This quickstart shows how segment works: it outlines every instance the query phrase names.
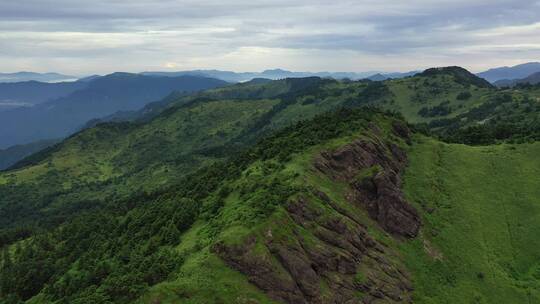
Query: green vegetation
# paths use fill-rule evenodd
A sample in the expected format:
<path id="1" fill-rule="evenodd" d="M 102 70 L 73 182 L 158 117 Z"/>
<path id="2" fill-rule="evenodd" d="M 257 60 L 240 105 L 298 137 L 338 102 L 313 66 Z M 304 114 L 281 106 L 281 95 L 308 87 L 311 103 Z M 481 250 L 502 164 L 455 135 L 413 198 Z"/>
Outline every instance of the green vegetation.
<path id="1" fill-rule="evenodd" d="M 441 72 L 428 76 L 419 76 L 401 79 L 391 80 L 385 82 L 390 89 L 394 97 L 391 101 L 381 105 L 386 108 L 401 112 L 408 121 L 412 123 L 428 123 L 434 120 L 444 118 L 453 118 L 470 110 L 484 103 L 487 96 L 495 91 L 487 86 L 478 86 L 458 79 L 451 73 Z M 463 99 L 462 93 L 465 91 L 472 95 L 469 98 Z M 430 109 L 440 107 L 444 111 L 436 111 L 430 114 Z"/>
<path id="2" fill-rule="evenodd" d="M 188 96 L 171 94 L 166 101 L 151 105 L 132 122 L 100 123 L 18 163 L 10 170 L 0 173 L 0 303 L 276 303 L 276 295 L 254 280 L 258 274 L 245 270 L 262 268 L 265 280 L 276 289 L 299 285 L 328 303 L 334 299 L 337 286 L 354 286 L 355 298 L 371 301 L 380 289 L 386 301 L 396 293 L 417 303 L 534 303 L 540 301 L 539 242 L 536 237 L 540 228 L 538 137 L 539 89 L 533 86 L 499 90 L 459 68 L 432 69 L 413 77 L 382 82 L 360 81 L 340 81 L 312 78 L 246 83 L 219 88 Z M 373 181 L 386 175 L 380 162 L 355 171 L 350 181 L 325 175 L 313 165 L 322 154 L 335 151 L 358 139 L 373 144 L 372 158 L 396 157 L 391 147 L 407 150 L 409 162 L 403 178 L 405 198 L 417 209 L 423 225 L 417 238 L 405 239 L 388 234 L 366 210 L 364 204 L 350 201 L 355 187 L 376 185 Z M 307 284 L 287 261 L 292 255 L 300 266 L 308 258 L 313 272 Z M 415 124 L 415 129 L 439 138 L 415 134 L 410 140 L 395 130 L 396 123 L 406 129 L 404 119 Z M 361 236 L 363 251 L 357 251 L 346 244 L 355 236 Z M 338 268 L 330 270 L 330 256 L 339 256 Z M 306 253 L 322 253 L 324 263 Z M 409 274 L 414 292 L 407 288 Z"/>
<path id="3" fill-rule="evenodd" d="M 382 169 L 379 165 L 375 165 L 373 166 L 362 170 L 356 175 L 355 179 L 356 181 L 362 183 L 366 181 L 366 180 L 370 180 L 375 177 L 378 173 L 382 171 Z"/>
<path id="4" fill-rule="evenodd" d="M 106 202 L 149 193 L 166 187 L 214 158 L 203 153 L 205 149 L 209 149 L 223 144 L 238 136 L 243 129 L 271 108 L 276 102 L 272 100 L 263 100 L 246 103 L 225 100 L 221 102 L 211 102 L 189 106 L 156 118 L 146 124 L 123 123 L 119 124 L 103 124 L 75 135 L 53 148 L 26 160 L 30 164 L 36 164 L 7 172 L 2 175 L 8 182 L 0 191 L 3 199 L 0 208 L 12 216 L 0 219 L 3 226 L 11 226 L 43 220 L 48 225 L 61 221 L 66 216 L 83 208 L 93 208 Z"/>
<path id="5" fill-rule="evenodd" d="M 450 118 L 432 121 L 429 125 L 431 128 L 438 131 L 446 141 L 478 145 L 492 144 L 503 141 L 519 143 L 535 141 L 540 139 L 540 104 L 534 90 L 527 90 L 523 91 L 515 90 L 511 91 L 507 90 L 503 90 L 486 95 L 486 101 L 482 104 L 465 113 L 459 115 L 454 118 Z"/>
<path id="6" fill-rule="evenodd" d="M 420 138 L 410 154 L 410 165 L 405 176 L 405 190 L 408 199 L 422 211 L 424 225 L 421 237 L 402 246 L 406 262 L 414 275 L 415 303 L 536 303 L 540 301 L 539 252 L 540 241 L 537 236 L 540 228 L 540 188 L 536 186 L 540 181 L 540 144 L 503 145 L 484 147 L 473 147 L 461 145 L 449 145 L 426 138 Z"/>
<path id="7" fill-rule="evenodd" d="M 315 235 L 316 231 L 301 227 L 292 221 L 285 208 L 291 200 L 298 197 L 309 196 L 312 200 L 314 210 L 324 210 L 324 220 L 337 219 L 344 221 L 351 221 L 320 199 L 313 198 L 312 189 L 338 188 L 344 190 L 327 179 L 310 171 L 313 159 L 321 149 L 334 149 L 356 137 L 371 136 L 367 130 L 367 124 L 375 122 L 382 127 L 386 127 L 392 120 L 369 110 L 353 111 L 343 110 L 332 114 L 320 116 L 307 123 L 301 123 L 283 130 L 261 142 L 242 157 L 235 160 L 236 168 L 246 168 L 237 174 L 221 173 L 224 177 L 218 190 L 206 198 L 203 208 L 213 210 L 213 215 L 206 213 L 182 238 L 177 250 L 188 256 L 175 279 L 152 287 L 140 300 L 145 303 L 161 300 L 165 303 L 217 303 L 221 302 L 258 303 L 273 303 L 250 284 L 246 282 L 246 278 L 229 269 L 211 249 L 216 243 L 222 243 L 241 246 L 247 239 L 256 238 L 255 255 L 264 260 L 274 259 L 264 244 L 270 233 L 275 242 L 296 243 L 291 237 L 292 231 L 301 231 L 302 237 L 315 251 L 320 242 Z M 342 192 L 329 192 L 343 211 L 349 209 L 360 219 L 372 225 L 365 212 L 348 204 Z M 290 279 L 288 273 L 278 261 L 273 261 L 274 268 L 284 280 Z M 365 274 L 359 273 L 353 277 L 357 280 L 365 280 Z M 207 207 L 215 204 L 219 205 L 219 209 Z M 384 234 L 379 227 L 374 227 L 380 234 Z M 371 269 L 367 264 L 364 272 Z"/>
<path id="8" fill-rule="evenodd" d="M 296 183 L 299 173 L 285 166 L 294 154 L 336 137 L 353 135 L 366 127 L 377 114 L 368 109 L 360 111 L 342 111 L 318 117 L 309 123 L 299 123 L 272 136 L 232 160 L 204 168 L 186 178 L 177 189 L 155 196 L 144 195 L 121 201 L 104 202 L 100 209 L 84 212 L 53 230 L 36 235 L 27 241 L 16 243 L 15 254 L 11 257 L 8 249 L 4 249 L 4 259 L 1 274 L 17 274 L 1 281 L 3 293 L 14 299 L 28 300 L 39 294 L 41 301 L 66 301 L 72 303 L 82 303 L 108 301 L 124 303 L 133 301 L 150 286 L 171 278 L 171 274 L 183 269 L 187 271 L 193 263 L 217 263 L 212 255 L 203 252 L 221 236 L 226 239 L 237 239 L 239 226 L 247 229 L 254 227 L 277 212 L 289 198 L 303 189 L 301 183 Z M 200 230 L 196 240 L 187 239 L 184 244 L 182 233 L 188 230 L 198 217 L 204 222 L 204 227 L 192 229 Z M 224 269 L 225 274 L 231 272 Z"/>
<path id="9" fill-rule="evenodd" d="M 442 116 L 446 116 L 451 113 L 451 108 L 449 107 L 450 101 L 446 101 L 432 108 L 424 107 L 418 112 L 419 115 L 423 117 L 431 117 Z"/>
<path id="10" fill-rule="evenodd" d="M 459 100 L 466 100 L 472 97 L 472 94 L 470 92 L 466 91 L 464 92 L 462 92 L 458 94 L 456 98 Z"/>
<path id="11" fill-rule="evenodd" d="M 43 140 L 24 145 L 19 145 L 8 148 L 9 149 L 0 150 L 0 170 L 5 170 L 24 158 L 42 150 L 59 142 L 59 140 Z"/>

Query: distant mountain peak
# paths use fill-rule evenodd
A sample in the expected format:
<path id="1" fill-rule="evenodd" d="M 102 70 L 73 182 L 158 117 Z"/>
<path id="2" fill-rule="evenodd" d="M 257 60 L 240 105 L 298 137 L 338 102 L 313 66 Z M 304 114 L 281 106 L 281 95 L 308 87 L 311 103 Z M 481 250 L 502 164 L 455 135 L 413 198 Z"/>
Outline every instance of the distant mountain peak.
<path id="1" fill-rule="evenodd" d="M 469 77 L 476 77 L 476 76 L 464 68 L 457 66 L 449 66 L 447 67 L 439 67 L 431 68 L 427 69 L 422 72 L 417 74 L 417 76 L 423 76 L 442 75 L 465 75 Z"/>
<path id="2" fill-rule="evenodd" d="M 380 73 L 378 73 L 373 75 L 367 78 L 370 80 L 375 81 L 383 81 L 388 79 L 388 77 Z"/>
<path id="3" fill-rule="evenodd" d="M 540 72 L 540 62 L 528 62 L 521 64 L 517 65 L 508 67 L 508 66 L 493 68 L 483 72 L 477 74 L 478 76 L 483 78 L 493 83 L 502 80 L 509 80 L 522 79 L 527 77 L 537 72 Z"/>
<path id="4" fill-rule="evenodd" d="M 78 78 L 74 76 L 67 75 L 51 72 L 44 73 L 40 73 L 25 71 L 20 71 L 22 72 L 6 73 L 0 73 L 0 83 L 7 83 L 20 82 L 31 81 L 50 82 L 54 82 L 67 81 L 72 80 L 72 81 Z"/>
<path id="5" fill-rule="evenodd" d="M 263 74 L 274 73 L 291 73 L 291 71 L 286 70 L 278 68 L 274 69 L 269 69 L 265 70 L 262 72 Z"/>
<path id="6" fill-rule="evenodd" d="M 466 69 L 458 66 L 450 66 L 446 67 L 440 67 L 432 68 L 428 69 L 421 73 L 417 74 L 419 76 L 449 75 L 451 75 L 455 77 L 457 81 L 463 84 L 471 84 L 480 87 L 489 88 L 494 87 L 487 81 L 477 76 L 470 72 Z"/>

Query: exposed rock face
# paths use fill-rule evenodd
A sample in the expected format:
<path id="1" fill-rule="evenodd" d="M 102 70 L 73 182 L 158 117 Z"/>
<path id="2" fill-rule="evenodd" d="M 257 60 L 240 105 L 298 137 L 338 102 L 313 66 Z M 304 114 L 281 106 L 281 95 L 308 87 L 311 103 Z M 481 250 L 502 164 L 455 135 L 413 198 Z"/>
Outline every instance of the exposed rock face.
<path id="1" fill-rule="evenodd" d="M 393 255 L 386 247 L 369 236 L 365 227 L 352 215 L 343 214 L 338 211 L 332 216 L 319 213 L 311 207 L 308 199 L 301 198 L 287 206 L 290 224 L 293 229 L 291 235 L 285 239 L 273 236 L 271 230 L 259 237 L 259 242 L 263 242 L 266 253 L 262 253 L 256 236 L 247 239 L 245 243 L 237 245 L 216 244 L 213 249 L 227 264 L 245 274 L 249 281 L 265 292 L 272 298 L 280 302 L 305 304 L 312 303 L 351 303 L 411 303 L 410 294 L 412 287 L 409 279 L 402 267 L 387 257 Z M 316 196 L 327 201 L 330 206 L 336 206 L 323 192 L 316 192 Z M 311 231 L 316 240 L 307 240 L 299 230 Z M 357 279 L 360 272 L 362 279 Z"/>
<path id="2" fill-rule="evenodd" d="M 256 243 L 255 236 L 242 244 L 234 246 L 228 245 L 221 243 L 217 244 L 211 249 L 216 253 L 230 266 L 246 275 L 251 283 L 252 283 L 271 296 L 272 298 L 284 301 L 288 303 L 307 303 L 302 292 L 297 284 L 291 276 L 284 276 L 277 270 L 275 265 L 272 260 L 265 256 L 254 252 Z"/>
<path id="3" fill-rule="evenodd" d="M 265 226 L 245 239 L 243 243 L 228 244 L 220 241 L 211 250 L 233 268 L 245 274 L 249 281 L 278 302 L 300 304 L 331 304 L 412 303 L 411 295 L 412 287 L 408 274 L 394 251 L 370 235 L 360 211 L 362 207 L 387 231 L 397 236 L 414 237 L 418 232 L 420 223 L 417 211 L 406 202 L 400 189 L 400 174 L 407 162 L 406 153 L 396 145 L 382 141 L 382 131 L 372 125 L 373 138 L 358 140 L 333 152 L 323 152 L 314 162 L 314 167 L 334 180 L 349 182 L 351 189 L 347 199 L 351 204 L 333 201 L 327 194 L 319 190 L 314 190 L 287 204 L 285 215 L 278 217 L 278 222 L 269 221 Z M 408 128 L 403 125 L 393 125 L 394 134 L 406 140 L 410 137 Z"/>
<path id="4" fill-rule="evenodd" d="M 400 175 L 407 163 L 407 158 L 405 152 L 395 144 L 386 142 L 377 137 L 370 139 L 360 139 L 332 152 L 324 152 L 315 160 L 315 167 L 328 176 L 336 180 L 347 181 L 351 186 L 352 190 L 349 196 L 351 202 L 363 205 L 370 215 L 374 219 L 387 231 L 393 234 L 408 237 L 415 237 L 418 233 L 421 224 L 418 212 L 404 198 L 401 188 L 401 180 Z M 404 125 L 394 124 L 394 133 L 407 141 L 409 138 L 409 131 Z M 371 170 L 368 174 L 362 173 Z"/>

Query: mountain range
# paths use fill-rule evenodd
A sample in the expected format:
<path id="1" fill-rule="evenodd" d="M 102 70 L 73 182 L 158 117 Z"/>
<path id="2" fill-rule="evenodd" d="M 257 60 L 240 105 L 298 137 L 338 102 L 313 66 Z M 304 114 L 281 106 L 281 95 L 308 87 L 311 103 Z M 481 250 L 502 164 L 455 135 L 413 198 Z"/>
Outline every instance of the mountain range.
<path id="1" fill-rule="evenodd" d="M 8 110 L 19 107 L 29 107 L 54 99 L 66 96 L 80 89 L 84 88 L 87 84 L 83 82 L 68 82 L 50 83 L 34 81 L 25 81 L 23 82 L 0 83 L 0 111 Z"/>
<path id="2" fill-rule="evenodd" d="M 58 102 L 63 103 L 64 107 L 71 102 L 86 98 L 82 96 L 70 96 L 77 91 L 83 90 L 92 82 L 100 78 L 108 78 L 109 76 L 95 75 L 79 79 L 78 81 L 51 83 L 32 81 L 4 83 L 0 82 L 0 112 L 12 110 L 13 118 L 22 121 L 31 117 L 38 122 L 44 116 L 55 121 L 55 114 L 45 110 L 43 106 L 31 109 L 35 105 L 47 102 L 49 106 Z M 136 111 L 149 112 L 157 112 L 163 102 L 157 102 L 146 109 L 139 109 L 146 103 L 142 103 L 135 109 L 123 107 L 120 101 L 117 105 L 103 112 L 95 113 L 88 111 L 88 115 L 76 118 L 74 122 L 64 123 L 71 126 L 62 130 L 62 126 L 53 131 L 51 127 L 44 128 L 38 132 L 36 126 L 23 127 L 20 131 L 13 132 L 15 137 L 9 140 L 4 137 L 7 143 L 0 146 L 5 148 L 13 144 L 25 144 L 16 148 L 8 150 L 4 154 L 4 159 L 10 159 L 0 169 L 10 165 L 19 158 L 14 155 L 21 156 L 26 154 L 21 152 L 24 147 L 35 147 L 43 145 L 28 145 L 34 140 L 48 140 L 52 138 L 60 138 L 69 134 L 78 128 L 89 127 L 101 122 L 112 121 L 123 121 L 132 119 L 140 114 Z M 293 72 L 280 69 L 275 69 L 256 73 L 237 73 L 228 71 L 210 70 L 200 70 L 173 72 L 144 72 L 140 75 L 151 77 L 177 77 L 181 76 L 204 77 L 213 77 L 232 82 L 261 81 L 268 81 L 272 79 L 299 78 L 313 76 L 338 79 L 368 79 L 374 81 L 381 81 L 413 76 L 418 72 L 398 73 L 377 73 L 373 72 L 357 73 L 336 73 L 322 72 L 318 73 L 302 72 Z M 522 75 L 534 70 L 539 66 L 534 63 L 529 63 L 508 68 L 498 68 L 477 74 L 492 79 L 498 75 Z M 512 86 L 518 83 L 535 83 L 535 79 L 533 75 L 530 79 L 500 80 L 494 83 L 498 86 Z M 23 76 L 31 77 L 42 74 L 22 72 L 17 74 L 21 80 Z M 49 72 L 47 75 L 60 79 L 63 75 Z M 13 151 L 19 151 L 11 157 L 6 156 Z M 16 137 L 21 137 L 22 141 L 17 140 Z M 35 115 L 43 116 L 35 119 Z M 43 122 L 44 126 L 51 124 Z M 82 122 L 85 118 L 89 122 Z M 27 152 L 34 152 L 33 148 Z M 78 127 L 73 127 L 76 123 Z M 68 78 L 72 76 L 64 76 Z"/>
<path id="3" fill-rule="evenodd" d="M 490 69 L 484 72 L 478 73 L 477 75 L 493 83 L 497 81 L 503 80 L 507 80 L 522 79 L 527 77 L 535 73 L 540 72 L 540 62 L 531 62 L 527 63 L 521 64 L 515 66 L 509 67 L 502 67 Z"/>
<path id="4" fill-rule="evenodd" d="M 520 79 L 505 79 L 496 81 L 494 84 L 499 87 L 512 87 L 521 84 L 527 84 L 534 85 L 540 83 L 540 72 L 536 72 L 536 73 L 530 75 L 524 78 Z"/>
<path id="5" fill-rule="evenodd" d="M 357 72 L 295 72 L 282 69 L 270 69 L 260 72 L 239 72 L 216 70 L 191 70 L 171 72 L 155 71 L 142 72 L 141 75 L 162 76 L 172 77 L 185 75 L 192 76 L 197 76 L 220 79 L 229 82 L 243 82 L 251 80 L 255 78 L 265 78 L 273 80 L 287 78 L 317 77 L 326 78 L 359 80 L 360 79 L 383 80 L 390 78 L 401 78 L 411 76 L 420 72 L 419 70 L 408 72 L 379 72 L 375 71 Z M 509 67 L 501 67 L 493 68 L 476 74 L 493 83 L 499 80 L 510 79 L 508 80 L 521 79 L 540 71 L 540 62 L 530 62 Z M 32 81 L 48 82 L 73 81 L 79 77 L 63 75 L 58 73 L 47 73 L 19 72 L 17 73 L 0 73 L 0 83 Z M 85 82 L 101 76 L 97 75 L 93 75 L 78 79 Z"/>
<path id="6" fill-rule="evenodd" d="M 17 72 L 15 73 L 0 73 L 0 83 L 21 82 L 31 81 L 48 82 L 48 83 L 66 81 L 73 81 L 78 78 L 74 76 L 65 75 L 57 73 L 46 73 L 24 72 Z"/>
<path id="7" fill-rule="evenodd" d="M 142 75 L 167 76 L 191 75 L 215 78 L 230 82 L 243 82 L 258 78 L 263 78 L 275 80 L 279 79 L 290 78 L 317 77 L 339 79 L 349 79 L 356 80 L 374 77 L 377 78 L 372 80 L 378 80 L 392 78 L 400 78 L 414 75 L 418 71 L 402 73 L 359 72 L 294 72 L 281 69 L 274 69 L 261 72 L 247 72 L 239 73 L 230 71 L 208 70 L 199 70 L 170 72 L 143 72 Z"/>
<path id="8" fill-rule="evenodd" d="M 0 74 L 0 112 L 25 107 L 30 107 L 40 103 L 66 96 L 77 90 L 84 88 L 91 81 L 101 77 L 100 75 L 94 75 L 81 78 L 77 80 L 75 76 L 68 76 L 56 73 L 49 73 L 43 74 L 28 72 L 21 72 L 17 73 L 8 73 Z M 144 72 L 140 75 L 167 77 L 190 76 L 220 79 L 229 82 L 243 82 L 255 79 L 271 79 L 298 78 L 315 76 L 318 77 L 340 79 L 368 79 L 376 81 L 385 80 L 391 78 L 400 78 L 414 75 L 418 72 L 396 73 L 387 73 L 367 72 L 357 73 L 335 72 L 320 72 L 316 73 L 306 72 L 295 72 L 279 69 L 274 69 L 261 72 L 252 72 L 238 73 L 229 71 L 209 70 L 199 70 L 172 72 Z"/>
<path id="9" fill-rule="evenodd" d="M 124 120 L 93 124 L 49 148 L 26 158 L 0 174 L 0 300 L 9 303 L 496 303 L 540 303 L 539 263 L 540 198 L 540 144 L 540 86 L 534 85 L 518 89 L 500 89 L 460 67 L 433 68 L 410 77 L 380 81 L 327 79 L 318 77 L 250 81 L 187 94 L 173 93 Z"/>
<path id="10" fill-rule="evenodd" d="M 30 143 L 39 140 L 65 137 L 81 128 L 88 120 L 106 116 L 121 110 L 127 111 L 140 109 L 149 102 L 160 100 L 174 91 L 186 93 L 227 85 L 224 81 L 214 79 L 192 76 L 168 77 L 155 77 L 124 73 L 115 73 L 105 76 L 96 78 L 87 82 L 63 83 L 53 85 L 53 91 L 51 95 L 66 95 L 37 104 L 31 107 L 26 107 L 0 112 L 0 148 L 5 148 L 13 145 Z M 37 83 L 18 83 L 26 88 Z M 42 92 L 43 84 L 38 84 L 38 94 Z M 0 84 L 1 85 L 10 86 L 18 84 Z"/>

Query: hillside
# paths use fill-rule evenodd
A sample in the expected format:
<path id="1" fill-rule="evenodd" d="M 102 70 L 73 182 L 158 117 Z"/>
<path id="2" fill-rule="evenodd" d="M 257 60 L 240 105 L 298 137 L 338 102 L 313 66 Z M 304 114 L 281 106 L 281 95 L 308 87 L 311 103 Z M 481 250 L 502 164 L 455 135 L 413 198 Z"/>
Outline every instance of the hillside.
<path id="1" fill-rule="evenodd" d="M 342 111 L 322 116 L 279 132 L 229 162 L 203 169 L 188 178 L 189 183 L 161 196 L 135 198 L 125 206 L 109 205 L 100 211 L 89 212 L 53 231 L 22 246 L 10 269 L 19 273 L 29 272 L 33 264 L 51 260 L 63 260 L 48 272 L 33 275 L 32 282 L 5 280 L 24 296 L 41 293 L 29 302 L 41 303 L 61 299 L 74 303 L 101 301 L 155 303 L 210 303 L 248 301 L 260 303 L 341 303 L 348 300 L 366 304 L 376 299 L 392 303 L 405 303 L 411 299 L 418 303 L 466 303 L 479 299 L 489 303 L 502 298 L 508 303 L 539 300 L 538 283 L 534 276 L 538 254 L 534 251 L 536 239 L 533 227 L 538 224 L 539 208 L 535 203 L 538 166 L 532 166 L 540 147 L 536 144 L 479 148 L 445 144 L 410 133 L 401 120 L 364 109 L 359 111 Z M 81 252 L 84 263 L 75 262 L 68 252 Z M 510 185 L 505 182 L 505 175 L 516 176 L 516 182 Z M 39 285 L 52 279 L 55 285 L 42 290 Z M 514 193 L 522 193 L 516 205 Z M 496 188 L 497 205 L 492 204 Z M 162 280 L 167 281 L 147 289 Z M 490 176 L 488 184 L 483 175 Z"/>
<path id="2" fill-rule="evenodd" d="M 400 111 L 412 122 L 427 122 L 445 117 L 453 117 L 465 112 L 485 101 L 486 96 L 493 93 L 493 87 L 488 83 L 465 70 L 457 67 L 451 67 L 434 72 L 428 70 L 425 74 L 421 73 L 413 77 L 376 82 L 365 80 L 356 81 L 321 79 L 321 87 L 311 92 L 306 92 L 299 102 L 291 104 L 291 111 L 302 110 L 290 115 L 312 115 L 339 106 L 377 105 L 386 109 Z M 290 89 L 289 85 L 295 79 L 272 81 L 265 79 L 255 79 L 251 81 L 214 90 L 210 90 L 189 96 L 185 96 L 175 93 L 158 102 L 151 103 L 139 111 L 117 113 L 106 118 L 102 121 L 131 121 L 140 119 L 144 120 L 155 116 L 168 107 L 172 105 L 198 100 L 228 98 L 245 99 L 271 98 L 287 93 Z M 317 77 L 296 79 L 297 83 L 316 80 Z"/>
<path id="3" fill-rule="evenodd" d="M 159 100 L 176 90 L 188 92 L 193 92 L 225 85 L 227 84 L 221 80 L 187 76 L 175 78 L 163 77 L 153 77 L 122 73 L 117 73 L 95 79 L 86 84 L 82 83 L 83 87 L 66 96 L 45 102 L 30 108 L 22 108 L 0 113 L 0 148 L 4 148 L 18 144 L 23 144 L 44 139 L 64 137 L 76 131 L 85 124 L 88 120 L 109 115 L 120 110 L 126 111 L 139 109 L 148 103 Z"/>
<path id="4" fill-rule="evenodd" d="M 3 249 L 0 271 L 0 300 L 15 304 L 20 298 L 28 303 L 411 303 L 497 303 L 534 303 L 540 300 L 535 230 L 540 229 L 538 194 L 538 142 L 523 127 L 537 118 L 537 89 L 499 90 L 459 67 L 431 69 L 412 77 L 381 82 L 309 78 L 245 83 L 213 89 L 187 96 L 174 94 L 121 122 L 97 124 L 40 153 L 28 157 L 0 175 L 0 245 Z M 483 119 L 487 117 L 494 121 L 514 121 L 521 131 L 480 143 L 485 146 L 463 146 L 472 127 L 482 126 L 487 133 L 497 129 Z M 441 135 L 449 144 L 413 130 Z M 405 120 L 426 125 L 410 126 Z"/>
<path id="5" fill-rule="evenodd" d="M 517 143 L 535 141 L 540 140 L 540 91 L 538 87 L 532 86 L 518 89 L 499 90 L 486 95 L 483 103 L 467 112 L 458 115 L 454 117 L 449 117 L 433 120 L 428 123 L 429 128 L 444 137 L 447 141 L 471 144 L 493 144 L 499 142 L 508 141 Z"/>
<path id="6" fill-rule="evenodd" d="M 450 145 L 420 137 L 409 154 L 410 164 L 404 176 L 404 190 L 406 197 L 422 214 L 423 224 L 421 237 L 401 246 L 407 266 L 413 274 L 416 298 L 414 303 L 535 303 L 540 301 L 538 267 L 538 241 L 535 236 L 540 226 L 540 205 L 537 199 L 540 195 L 538 186 L 540 165 L 537 156 L 540 151 L 540 143 L 473 147 L 457 144 Z"/>
<path id="7" fill-rule="evenodd" d="M 272 299 L 285 303 L 368 303 L 379 301 L 385 303 L 483 303 L 534 303 L 540 299 L 537 271 L 538 256 L 535 233 L 539 226 L 540 206 L 536 203 L 539 166 L 535 156 L 540 150 L 539 144 L 480 148 L 446 144 L 416 136 L 409 147 L 395 137 L 389 143 L 383 139 L 392 129 L 392 124 L 371 125 L 368 132 L 328 142 L 300 152 L 285 163 L 271 159 L 248 168 L 228 189 L 234 190 L 226 196 L 223 208 L 215 221 L 197 223 L 183 235 L 183 240 L 176 249 L 188 256 L 177 277 L 150 289 L 140 302 L 160 301 L 167 303 L 234 302 L 246 298 L 258 303 L 271 303 L 246 285 L 246 281 L 256 286 Z M 400 151 L 407 151 L 409 162 L 403 178 L 404 197 L 391 181 L 404 156 Z M 282 193 L 288 190 L 269 215 L 260 216 L 260 202 L 276 203 L 268 193 Z M 254 183 L 262 186 L 265 180 L 275 181 L 271 192 L 263 186 L 256 187 L 255 193 L 242 190 Z M 298 188 L 281 190 L 279 181 L 284 181 Z M 246 279 L 236 276 L 224 266 L 230 267 L 245 275 Z M 506 176 L 514 176 L 515 182 L 508 185 Z M 297 130 L 296 136 L 310 136 Z M 423 227 L 417 231 L 419 220 Z"/>
<path id="8" fill-rule="evenodd" d="M 114 124 L 103 124 L 76 134 L 57 146 L 29 158 L 14 166 L 13 170 L 0 175 L 6 186 L 0 188 L 0 193 L 6 202 L 13 201 L 12 209 L 30 209 L 23 218 L 13 215 L 5 225 L 13 226 L 17 221 L 39 223 L 39 219 L 47 219 L 46 223 L 55 223 L 58 216 L 61 222 L 66 214 L 79 212 L 79 206 L 113 199 L 126 198 L 136 194 L 163 191 L 176 184 L 178 180 L 203 165 L 224 158 L 254 143 L 260 138 L 273 131 L 287 126 L 294 122 L 312 118 L 319 114 L 342 107 L 353 107 L 376 105 L 389 110 L 398 110 L 410 121 L 434 121 L 442 117 L 451 118 L 483 101 L 486 94 L 498 94 L 490 88 L 480 88 L 457 79 L 453 73 L 454 69 L 446 69 L 433 74 L 379 83 L 366 81 L 352 82 L 342 82 L 317 78 L 289 79 L 264 83 L 248 83 L 220 88 L 189 96 L 171 100 L 161 105 L 154 111 L 144 111 L 137 122 Z M 447 102 L 448 112 L 440 115 L 422 117 L 417 109 L 438 105 L 442 102 Z M 456 97 L 464 91 L 472 91 L 470 98 L 460 99 Z"/>
<path id="9" fill-rule="evenodd" d="M 90 211 L 65 224 L 55 232 L 19 248 L 35 252 L 28 255 L 21 252 L 18 257 L 42 256 L 45 261 L 55 256 L 63 261 L 62 266 L 53 268 L 36 276 L 29 282 L 17 276 L 13 279 L 2 280 L 4 289 L 14 291 L 25 300 L 40 292 L 33 300 L 40 302 L 63 298 L 70 302 L 85 302 L 109 299 L 122 302 L 135 299 L 146 288 L 170 276 L 179 262 L 188 269 L 177 269 L 182 273 L 191 269 L 199 269 L 193 275 L 201 278 L 186 276 L 179 284 L 193 284 L 204 277 L 210 285 L 187 285 L 185 291 L 194 302 L 203 301 L 212 294 L 218 298 L 233 299 L 245 291 L 262 300 L 269 298 L 237 275 L 229 277 L 226 273 L 233 273 L 226 265 L 242 267 L 242 262 L 250 263 L 250 251 L 246 251 L 246 260 L 234 261 L 242 255 L 227 256 L 228 250 L 238 250 L 230 247 L 243 242 L 252 233 L 268 235 L 264 225 L 277 225 L 270 234 L 276 236 L 274 249 L 265 249 L 264 243 L 244 248 L 260 248 L 261 255 L 253 255 L 255 265 L 260 264 L 261 270 L 280 262 L 273 255 L 280 251 L 290 263 L 303 257 L 295 254 L 286 241 L 291 229 L 301 229 L 302 213 L 296 222 L 279 222 L 291 220 L 284 209 L 289 198 L 307 195 L 306 199 L 315 199 L 314 195 L 302 181 L 304 161 L 311 161 L 301 157 L 295 160 L 291 156 L 322 146 L 339 147 L 354 138 L 362 138 L 383 149 L 392 149 L 397 157 L 403 157 L 401 148 L 392 144 L 405 145 L 401 136 L 407 136 L 406 129 L 395 120 L 367 110 L 353 112 L 345 111 L 319 117 L 311 122 L 286 129 L 230 161 L 217 166 L 206 167 L 187 179 L 188 183 L 160 196 L 134 198 L 135 205 L 122 207 L 115 203 L 101 210 Z M 345 222 L 339 225 L 340 219 L 352 225 L 351 237 L 366 228 L 341 214 L 346 204 L 341 201 L 333 213 L 325 214 L 319 227 L 313 219 L 312 233 L 306 225 L 305 238 L 321 229 L 321 253 L 335 256 L 335 266 L 320 264 L 321 271 L 332 272 L 332 267 L 344 267 L 342 275 L 337 275 L 336 279 L 349 281 L 349 287 L 343 289 L 347 297 L 356 296 L 353 287 L 358 260 L 351 258 L 369 248 L 374 260 L 365 260 L 365 267 L 375 271 L 372 279 L 376 280 L 397 274 L 402 264 L 388 260 L 390 269 L 380 268 L 373 261 L 388 258 L 381 251 L 384 246 L 368 236 L 355 242 L 349 253 L 334 249 L 324 237 L 324 229 L 346 229 Z M 260 284 L 276 284 L 274 291 L 281 294 L 270 297 L 290 302 L 305 298 L 294 282 L 302 278 L 289 275 L 291 265 L 284 264 L 275 273 L 266 271 Z M 324 279 L 329 289 L 318 291 L 320 277 L 312 273 L 307 284 L 315 283 L 312 297 L 340 298 L 341 294 L 332 292 L 332 285 L 341 282 L 330 278 Z M 215 293 L 205 287 L 223 288 L 223 284 L 215 284 L 217 280 L 232 280 L 246 285 L 247 289 L 235 289 L 241 293 Z M 380 223 L 396 234 L 415 235 L 418 225 L 402 229 L 380 218 Z M 381 165 L 385 171 L 404 167 L 403 158 L 395 161 L 381 153 Z M 15 260 L 13 273 L 27 272 L 38 260 L 30 257 L 27 261 Z M 114 269 L 99 280 L 96 266 L 103 261 Z M 73 251 L 84 253 L 85 264 L 74 262 L 80 258 L 64 255 Z M 92 292 L 92 282 L 96 278 L 104 290 Z M 65 242 L 44 251 L 45 247 L 57 243 L 53 240 L 67 238 Z M 218 256 L 224 261 L 218 269 L 205 265 L 219 261 Z M 58 282 L 43 290 L 43 284 L 53 279 Z M 249 281 L 257 280 L 257 273 L 246 274 Z M 324 208 L 326 198 L 320 193 L 319 204 Z M 318 246 L 315 238 L 302 246 Z M 357 221 L 369 223 L 368 217 L 362 215 Z M 182 208 L 173 208 L 178 200 L 184 204 Z M 99 234 L 88 232 L 96 229 L 99 224 Z M 212 273 L 225 275 L 221 277 L 212 278 Z M 142 272 L 140 276 L 132 271 L 137 268 Z M 193 222 L 197 213 L 201 222 Z M 127 260 L 122 261 L 122 255 L 128 253 Z M 194 240 L 190 233 L 200 234 Z M 327 238 L 336 232 L 327 231 Z M 371 134 L 377 128 L 380 135 Z M 322 159 L 320 171 L 325 171 Z M 156 254 L 147 255 L 148 250 L 152 250 Z M 254 284 L 265 291 L 264 286 Z M 342 122 L 335 124 L 337 117 Z M 124 282 L 119 286 L 114 282 Z M 376 293 L 376 285 L 371 292 Z"/>

